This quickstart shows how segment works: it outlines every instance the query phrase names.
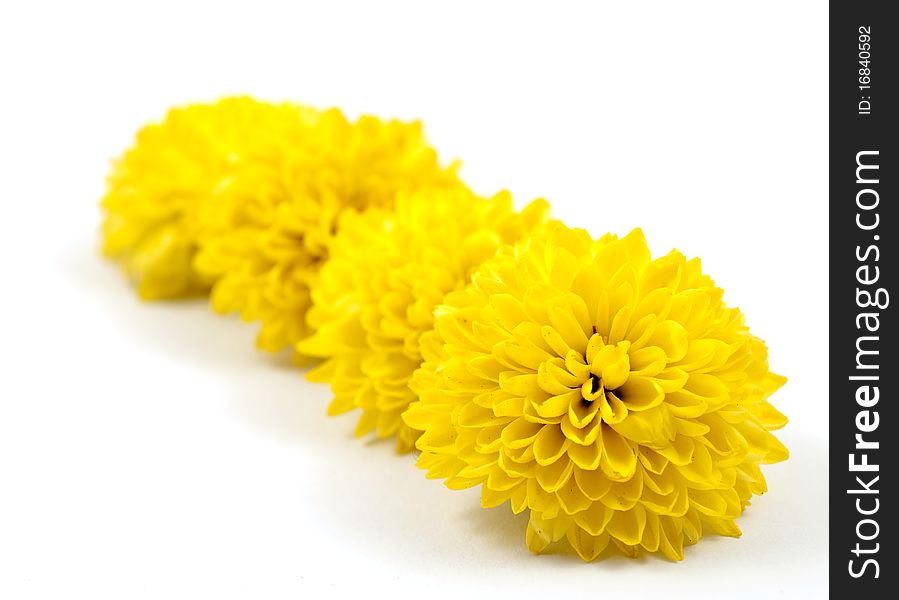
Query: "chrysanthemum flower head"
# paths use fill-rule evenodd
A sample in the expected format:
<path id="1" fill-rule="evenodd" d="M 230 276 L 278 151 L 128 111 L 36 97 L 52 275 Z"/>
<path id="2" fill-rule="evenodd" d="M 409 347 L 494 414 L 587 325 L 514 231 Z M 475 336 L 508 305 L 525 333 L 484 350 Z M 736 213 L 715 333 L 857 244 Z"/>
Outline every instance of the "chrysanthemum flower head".
<path id="1" fill-rule="evenodd" d="M 212 291 L 213 309 L 223 313 L 238 312 L 244 320 L 262 322 L 257 342 L 263 350 L 278 351 L 293 344 L 311 333 L 304 316 L 311 303 L 310 290 L 329 255 L 329 247 L 344 212 L 393 208 L 397 197 L 423 188 L 452 189 L 464 186 L 456 177 L 456 166 L 442 167 L 433 148 L 425 141 L 420 122 L 384 121 L 367 115 L 352 123 L 337 109 L 325 111 L 308 126 L 285 138 L 285 143 L 264 159 L 244 164 L 221 190 L 222 220 L 227 223 L 221 234 L 207 236 L 196 264 L 202 274 L 218 280 Z"/>
<path id="2" fill-rule="evenodd" d="M 482 506 L 491 507 L 510 501 L 514 512 L 531 511 L 526 544 L 538 553 L 554 542 L 566 541 L 585 561 L 594 559 L 612 542 L 627 556 L 659 551 L 671 559 L 682 559 L 684 543 L 695 543 L 706 530 L 735 537 L 741 533 L 734 522 L 753 496 L 767 490 L 759 464 L 786 460 L 788 452 L 769 431 L 783 426 L 787 419 L 766 401 L 786 380 L 770 372 L 765 344 L 749 333 L 740 310 L 724 305 L 721 290 L 702 272 L 698 259 L 688 260 L 676 250 L 653 261 L 639 229 L 621 239 L 608 235 L 595 242 L 586 232 L 559 226 L 485 262 L 464 290 L 449 294 L 437 311 L 435 329 L 421 338 L 422 365 L 411 384 L 420 397 L 403 416 L 408 425 L 421 431 L 419 465 L 452 489 L 482 485 Z"/>
<path id="3" fill-rule="evenodd" d="M 546 221 L 548 205 L 539 199 L 520 212 L 514 212 L 510 195 L 504 192 L 489 199 L 479 198 L 467 190 L 458 188 L 449 190 L 427 190 L 399 197 L 395 213 L 377 210 L 346 215 L 313 292 L 314 305 L 307 318 L 317 333 L 298 344 L 300 352 L 328 359 L 307 375 L 313 381 L 330 382 L 334 395 L 328 414 L 339 414 L 358 408 L 362 411 L 356 432 L 360 436 L 375 430 L 380 437 L 398 436 L 398 451 L 411 450 L 416 434 L 402 422 L 401 414 L 416 397 L 407 385 L 412 374 L 420 365 L 419 337 L 434 325 L 433 310 L 450 291 L 462 289 L 478 266 L 497 252 L 500 247 L 523 239 Z"/>
<path id="4" fill-rule="evenodd" d="M 264 103 L 245 97 L 235 97 L 208 104 L 198 104 L 172 109 L 161 123 L 148 125 L 138 133 L 134 146 L 115 162 L 102 203 L 105 215 L 103 229 L 103 253 L 120 262 L 124 270 L 135 283 L 141 296 L 148 299 L 171 298 L 207 291 L 212 279 L 194 269 L 194 259 L 200 239 L 221 225 L 215 205 L 219 201 L 216 192 L 243 162 L 251 162 L 269 153 L 272 142 L 315 112 L 294 105 Z"/>

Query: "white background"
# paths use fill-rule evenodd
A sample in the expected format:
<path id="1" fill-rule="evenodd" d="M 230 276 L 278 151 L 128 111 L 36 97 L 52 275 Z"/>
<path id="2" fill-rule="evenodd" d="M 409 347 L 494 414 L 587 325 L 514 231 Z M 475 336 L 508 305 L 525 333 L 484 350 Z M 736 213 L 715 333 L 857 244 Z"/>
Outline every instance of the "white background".
<path id="1" fill-rule="evenodd" d="M 332 596 L 415 597 L 820 598 L 826 592 L 827 270 L 827 13 L 823 2 L 684 3 L 469 3 L 186 3 L 9 2 L 0 9 L 0 254 L 2 334 L 0 390 L 0 598 L 288 598 Z M 524 521 L 505 508 L 483 511 L 474 492 L 450 492 L 415 468 L 413 456 L 396 457 L 391 443 L 368 443 L 351 438 L 353 419 L 324 417 L 328 390 L 305 382 L 300 372 L 253 350 L 254 327 L 213 315 L 203 303 L 142 304 L 97 250 L 98 209 L 109 159 L 129 145 L 136 129 L 171 105 L 237 93 L 422 120 L 442 156 L 464 158 L 464 177 L 482 193 L 508 187 L 521 203 L 537 195 L 551 199 L 557 217 L 598 234 L 642 226 L 655 253 L 675 247 L 698 257 L 771 348 L 771 367 L 791 379 L 773 400 L 792 420 L 781 436 L 793 453 L 788 462 L 766 468 L 771 492 L 755 500 L 740 521 L 742 539 L 707 538 L 677 564 L 653 557 L 585 564 L 569 556 L 530 556 L 524 545 Z"/>

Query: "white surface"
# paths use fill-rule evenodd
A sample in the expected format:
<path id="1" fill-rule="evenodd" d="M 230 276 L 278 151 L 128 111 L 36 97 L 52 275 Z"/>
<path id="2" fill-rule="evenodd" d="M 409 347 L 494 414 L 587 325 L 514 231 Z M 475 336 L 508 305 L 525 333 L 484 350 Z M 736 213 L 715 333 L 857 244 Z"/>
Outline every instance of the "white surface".
<path id="1" fill-rule="evenodd" d="M 827 274 L 827 15 L 823 2 L 755 2 L 750 8 L 723 3 L 594 4 L 553 9 L 514 4 L 454 2 L 439 6 L 426 3 L 349 5 L 175 3 L 6 3 L 0 10 L 0 159 L 3 187 L 0 226 L 3 334 L 0 386 L 0 598 L 284 598 L 361 595 L 372 597 L 578 597 L 655 598 L 823 597 L 826 588 Z M 202 303 L 141 305 L 112 266 L 96 257 L 97 208 L 109 159 L 126 147 L 139 124 L 160 116 L 169 105 L 243 92 L 389 116 L 420 117 L 443 156 L 464 158 L 464 176 L 481 192 L 508 186 L 521 202 L 539 194 L 551 199 L 556 215 L 597 234 L 641 225 L 656 252 L 675 246 L 703 261 L 756 332 L 770 343 L 772 367 L 792 379 L 773 401 L 793 420 L 781 437 L 792 451 L 791 461 L 765 469 L 771 490 L 742 516 L 743 539 L 710 538 L 688 550 L 685 562 L 619 559 L 586 565 L 565 556 L 532 557 L 524 547 L 524 522 L 507 511 L 478 509 L 476 493 L 447 492 L 386 445 L 351 439 L 352 419 L 326 419 L 327 389 L 304 382 L 300 373 L 252 350 L 253 327 L 213 316 Z"/>

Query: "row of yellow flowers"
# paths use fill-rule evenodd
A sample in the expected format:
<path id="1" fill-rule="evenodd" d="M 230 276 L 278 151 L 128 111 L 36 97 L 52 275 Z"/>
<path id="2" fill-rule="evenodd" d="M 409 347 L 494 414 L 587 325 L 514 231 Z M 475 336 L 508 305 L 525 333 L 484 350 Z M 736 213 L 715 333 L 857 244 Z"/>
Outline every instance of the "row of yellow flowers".
<path id="1" fill-rule="evenodd" d="M 289 103 L 270 104 L 243 97 L 172 109 L 163 122 L 141 129 L 134 145 L 115 163 L 104 200 L 103 251 L 121 265 L 143 298 L 154 300 L 208 294 L 214 310 L 261 323 L 257 346 L 271 352 L 292 348 L 298 363 L 317 358 L 308 379 L 330 384 L 334 396 L 328 414 L 361 411 L 356 433 L 396 438 L 399 451 L 419 450 L 418 465 L 453 489 L 480 486 L 484 508 L 509 502 L 513 512 L 530 511 L 526 542 L 534 553 L 567 544 L 584 560 L 593 560 L 610 547 L 634 558 L 645 550 L 676 560 L 707 531 L 737 537 L 736 519 L 766 484 L 759 465 L 785 460 L 789 453 L 770 432 L 787 421 L 767 400 L 786 380 L 769 371 L 766 346 L 750 333 L 739 310 L 725 306 L 721 292 L 699 265 L 676 251 L 653 260 L 640 230 L 596 239 L 551 219 L 547 202 L 538 199 L 517 212 L 507 191 L 485 198 L 474 193 L 458 178 L 457 165 L 442 166 L 418 124 L 365 116 L 352 122 L 336 109 L 321 111 Z"/>

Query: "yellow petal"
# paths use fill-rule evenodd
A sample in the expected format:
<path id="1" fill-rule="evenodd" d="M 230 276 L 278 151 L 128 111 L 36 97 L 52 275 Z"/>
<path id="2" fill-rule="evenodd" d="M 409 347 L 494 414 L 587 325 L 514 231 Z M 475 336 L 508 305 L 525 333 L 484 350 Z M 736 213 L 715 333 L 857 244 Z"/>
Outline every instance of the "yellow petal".
<path id="1" fill-rule="evenodd" d="M 579 387 L 584 380 L 574 375 L 566 368 L 563 360 L 559 358 L 555 358 L 542 363 L 538 371 L 538 383 L 545 391 L 555 394 L 559 394 L 564 393 L 570 389 Z"/>
<path id="2" fill-rule="evenodd" d="M 570 477 L 565 485 L 560 488 L 556 493 L 557 498 L 561 507 L 566 514 L 573 515 L 586 509 L 593 503 L 580 489 L 577 484 L 574 477 Z"/>
<path id="3" fill-rule="evenodd" d="M 614 515 L 614 511 L 610 510 L 600 503 L 593 503 L 588 509 L 574 516 L 574 520 L 577 525 L 592 535 L 601 535 L 605 530 L 609 522 Z"/>
<path id="4" fill-rule="evenodd" d="M 548 492 L 554 492 L 567 483 L 573 472 L 574 465 L 567 456 L 563 456 L 558 460 L 546 466 L 538 465 L 535 471 L 536 480 L 541 488 Z"/>
<path id="5" fill-rule="evenodd" d="M 592 419 L 585 427 L 581 428 L 575 427 L 568 418 L 563 418 L 560 424 L 565 437 L 580 445 L 590 445 L 596 443 L 601 431 L 602 420 L 597 418 Z"/>
<path id="6" fill-rule="evenodd" d="M 709 407 L 705 399 L 691 392 L 684 390 L 668 393 L 665 397 L 666 403 L 672 414 L 683 419 L 692 419 L 700 416 L 706 413 Z"/>
<path id="7" fill-rule="evenodd" d="M 774 373 L 768 372 L 763 381 L 763 388 L 767 397 L 775 392 L 787 382 L 787 378 L 783 376 Z"/>
<path id="8" fill-rule="evenodd" d="M 628 415 L 628 410 L 624 403 L 620 400 L 614 392 L 608 391 L 596 402 L 600 402 L 600 415 L 605 422 L 609 424 L 621 423 Z"/>
<path id="9" fill-rule="evenodd" d="M 468 402 L 462 406 L 458 414 L 458 425 L 462 427 L 474 428 L 478 428 L 495 425 L 500 422 L 507 422 L 509 419 L 497 419 L 492 410 L 481 406 L 473 402 Z"/>
<path id="10" fill-rule="evenodd" d="M 642 469 L 637 468 L 634 477 L 627 481 L 619 482 L 613 482 L 608 492 L 601 498 L 601 502 L 611 509 L 619 511 L 631 509 L 641 498 L 643 494 L 643 480 Z"/>
<path id="11" fill-rule="evenodd" d="M 590 368 L 584 361 L 583 355 L 580 354 L 573 350 L 570 350 L 565 357 L 565 365 L 567 372 L 571 374 L 576 380 L 582 381 L 590 376 Z"/>
<path id="12" fill-rule="evenodd" d="M 788 421 L 787 417 L 766 401 L 763 401 L 746 407 L 749 412 L 754 416 L 763 427 L 769 430 L 775 430 L 784 427 Z"/>
<path id="13" fill-rule="evenodd" d="M 657 474 L 661 473 L 668 464 L 668 460 L 660 454 L 650 448 L 640 447 L 639 452 L 639 458 L 641 463 L 645 469 L 652 473 Z"/>
<path id="14" fill-rule="evenodd" d="M 658 374 L 665 368 L 667 360 L 665 353 L 662 349 L 655 346 L 648 347 L 636 350 L 631 350 L 629 355 L 631 371 L 631 376 L 654 376 Z"/>
<path id="15" fill-rule="evenodd" d="M 579 527 L 574 527 L 568 530 L 567 538 L 571 546 L 584 561 L 589 562 L 595 560 L 607 546 L 609 542 L 609 535 L 604 533 L 600 535 L 596 536 L 590 534 Z"/>
<path id="16" fill-rule="evenodd" d="M 627 440 L 610 427 L 603 425 L 600 437 L 602 448 L 602 453 L 600 465 L 601 470 L 611 479 L 615 481 L 629 480 L 634 474 L 636 469 L 636 451 Z"/>
<path id="17" fill-rule="evenodd" d="M 689 378 L 684 386 L 684 390 L 695 394 L 703 399 L 709 405 L 720 405 L 728 401 L 729 395 L 729 391 L 726 385 L 716 376 L 702 373 L 691 373 Z"/>
<path id="18" fill-rule="evenodd" d="M 682 254 L 676 251 L 672 251 L 667 255 L 650 262 L 643 271 L 641 281 L 641 285 L 646 289 L 652 289 L 661 288 L 665 289 L 676 290 L 680 282 L 681 272 L 684 267 L 685 260 Z"/>
<path id="19" fill-rule="evenodd" d="M 543 523 L 532 514 L 527 526 L 526 535 L 526 542 L 529 550 L 537 555 L 544 550 L 551 542 L 551 537 L 544 528 Z"/>
<path id="20" fill-rule="evenodd" d="M 624 340 L 631 322 L 631 317 L 633 310 L 631 306 L 627 304 L 617 311 L 612 321 L 611 326 L 606 341 L 609 344 L 617 344 Z"/>
<path id="21" fill-rule="evenodd" d="M 599 465 L 601 454 L 600 448 L 597 443 L 585 446 L 576 443 L 572 443 L 567 449 L 568 455 L 575 464 L 582 469 L 588 471 L 597 469 Z"/>
<path id="22" fill-rule="evenodd" d="M 543 425 L 529 422 L 524 417 L 520 417 L 507 424 L 502 432 L 501 437 L 504 444 L 510 448 L 516 449 L 525 447 L 533 443 L 534 439 L 543 428 Z"/>
<path id="23" fill-rule="evenodd" d="M 554 328 L 547 325 L 541 326 L 541 332 L 544 342 L 554 351 L 557 356 L 562 357 L 566 356 L 568 352 L 572 349 L 560 333 L 555 330 Z"/>
<path id="24" fill-rule="evenodd" d="M 500 373 L 508 369 L 500 363 L 494 356 L 490 355 L 476 357 L 465 364 L 471 373 L 483 379 L 495 382 L 499 381 Z"/>
<path id="25" fill-rule="evenodd" d="M 681 435 L 677 435 L 670 445 L 656 448 L 656 451 L 662 455 L 675 465 L 682 466 L 689 464 L 693 456 L 694 448 L 694 443 L 692 439 Z"/>
<path id="26" fill-rule="evenodd" d="M 593 333 L 590 338 L 588 344 L 585 357 L 588 364 L 592 364 L 598 352 L 604 348 L 605 344 L 601 335 L 597 333 Z"/>
<path id="27" fill-rule="evenodd" d="M 679 520 L 669 517 L 660 517 L 660 537 L 659 550 L 667 557 L 671 560 L 679 561 L 684 559 L 683 546 L 683 538 L 682 529 L 679 525 Z"/>
<path id="28" fill-rule="evenodd" d="M 613 482 L 599 470 L 587 470 L 578 468 L 574 470 L 574 478 L 583 493 L 592 500 L 597 501 L 607 494 L 611 487 Z"/>
<path id="29" fill-rule="evenodd" d="M 579 428 L 584 428 L 595 418 L 599 410 L 600 403 L 596 402 L 585 402 L 583 398 L 579 398 L 571 401 L 568 412 L 568 418 L 572 426 Z"/>
<path id="30" fill-rule="evenodd" d="M 566 451 L 571 444 L 571 441 L 567 439 L 558 426 L 548 425 L 542 427 L 540 431 L 535 437 L 533 447 L 535 458 L 538 464 L 545 466 L 551 464 L 559 459 Z"/>
<path id="31" fill-rule="evenodd" d="M 735 519 L 741 512 L 742 508 L 740 500 L 736 493 L 732 488 L 727 490 L 691 490 L 689 495 L 690 499 L 690 505 L 704 514 L 713 517 L 721 517 L 729 519 Z"/>
<path id="32" fill-rule="evenodd" d="M 640 505 L 636 505 L 631 510 L 625 511 L 616 511 L 606 528 L 611 537 L 618 540 L 627 545 L 636 545 L 641 542 L 646 523 L 646 513 L 644 508 Z"/>
<path id="33" fill-rule="evenodd" d="M 689 342 L 687 354 L 675 365 L 680 369 L 690 372 L 695 372 L 705 368 L 713 369 L 724 364 L 731 352 L 728 344 L 719 340 L 709 339 L 696 339 Z"/>
<path id="34" fill-rule="evenodd" d="M 561 290 L 565 290 L 570 289 L 581 265 L 581 261 L 577 258 L 567 249 L 563 247 L 557 247 L 552 249 L 552 262 L 550 270 L 550 282 L 556 287 Z"/>
<path id="35" fill-rule="evenodd" d="M 568 413 L 571 405 L 582 401 L 580 390 L 570 390 L 565 393 L 557 396 L 552 396 L 541 402 L 537 403 L 533 403 L 534 408 L 538 415 L 545 418 L 559 417 Z"/>
<path id="36" fill-rule="evenodd" d="M 666 356 L 669 363 L 677 362 L 685 356 L 688 348 L 688 334 L 685 328 L 678 322 L 671 320 L 667 320 L 657 324 L 653 333 L 648 343 L 652 346 L 656 346 L 662 349 Z"/>
<path id="37" fill-rule="evenodd" d="M 650 511 L 646 511 L 646 516 L 647 520 L 641 541 L 641 546 L 649 552 L 655 552 L 659 549 L 660 539 L 660 531 L 661 527 L 659 517 Z"/>
<path id="38" fill-rule="evenodd" d="M 516 374 L 512 371 L 506 371 L 500 374 L 499 383 L 501 389 L 516 396 L 526 396 L 538 387 L 537 374 Z"/>
<path id="39" fill-rule="evenodd" d="M 626 438 L 634 442 L 655 447 L 669 443 L 676 435 L 676 424 L 667 406 L 661 405 L 648 410 L 639 412 L 628 412 L 627 417 L 620 422 L 609 424 L 613 429 Z"/>
<path id="40" fill-rule="evenodd" d="M 665 400 L 665 394 L 660 384 L 651 378 L 635 376 L 631 376 L 623 385 L 617 394 L 625 404 L 629 411 L 640 411 L 649 409 L 659 405 Z"/>
<path id="41" fill-rule="evenodd" d="M 654 379 L 661 385 L 663 390 L 666 394 L 674 392 L 682 389 L 690 375 L 685 371 L 671 367 L 669 367 L 657 374 Z"/>
<path id="42" fill-rule="evenodd" d="M 548 316 L 553 329 L 563 338 L 567 346 L 581 354 L 585 354 L 588 340 L 586 333 L 569 308 L 561 304 L 554 304 L 548 308 Z M 560 356 L 565 356 L 567 353 L 560 353 Z"/>

